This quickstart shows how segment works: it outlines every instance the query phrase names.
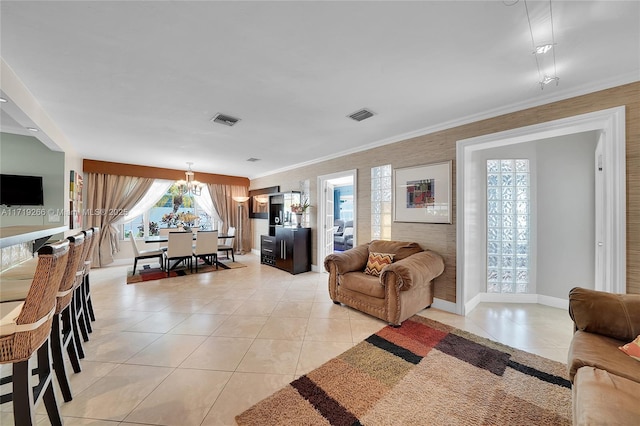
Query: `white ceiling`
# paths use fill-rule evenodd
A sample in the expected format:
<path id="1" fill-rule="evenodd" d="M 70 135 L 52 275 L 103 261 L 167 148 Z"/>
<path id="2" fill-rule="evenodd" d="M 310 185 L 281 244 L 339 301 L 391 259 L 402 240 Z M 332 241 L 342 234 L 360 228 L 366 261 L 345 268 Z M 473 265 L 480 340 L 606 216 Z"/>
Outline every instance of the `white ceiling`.
<path id="1" fill-rule="evenodd" d="M 1 1 L 0 55 L 82 158 L 183 169 L 190 160 L 195 171 L 254 177 L 301 164 L 467 122 L 600 89 L 640 80 L 640 1 L 556 1 L 552 2 L 559 84 L 540 88 L 524 1 L 390 1 L 322 2 L 106 1 Z M 8 119 L 4 103 L 0 131 L 24 134 L 25 117 Z M 535 32 L 550 2 L 527 1 Z M 242 119 L 232 128 L 209 121 L 219 111 Z M 345 117 L 365 106 L 377 115 L 359 123 Z M 260 158 L 259 162 L 246 162 L 249 157 Z"/>

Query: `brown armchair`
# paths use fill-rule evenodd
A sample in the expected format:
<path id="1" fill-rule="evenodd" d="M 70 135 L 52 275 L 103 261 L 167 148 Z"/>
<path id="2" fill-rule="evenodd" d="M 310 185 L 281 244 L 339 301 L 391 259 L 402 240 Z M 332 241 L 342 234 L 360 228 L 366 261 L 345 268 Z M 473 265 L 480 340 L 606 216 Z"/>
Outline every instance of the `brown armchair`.
<path id="1" fill-rule="evenodd" d="M 331 254 L 325 258 L 325 268 L 329 275 L 329 294 L 334 303 L 341 303 L 386 321 L 392 325 L 398 326 L 405 320 L 421 310 L 431 305 L 433 301 L 433 280 L 444 271 L 444 261 L 440 255 L 430 250 L 423 250 L 417 243 L 375 240 L 367 244 L 360 245 L 344 252 Z M 383 268 L 379 276 L 373 276 L 364 273 L 369 257 L 370 252 L 395 254 L 394 261 Z"/>

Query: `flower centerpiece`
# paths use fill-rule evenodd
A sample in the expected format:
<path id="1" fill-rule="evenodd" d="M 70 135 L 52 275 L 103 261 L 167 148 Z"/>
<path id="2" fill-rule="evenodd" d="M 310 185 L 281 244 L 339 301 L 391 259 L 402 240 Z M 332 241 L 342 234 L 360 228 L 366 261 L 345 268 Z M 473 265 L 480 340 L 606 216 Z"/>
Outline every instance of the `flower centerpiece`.
<path id="1" fill-rule="evenodd" d="M 167 227 L 177 227 L 179 221 L 178 214 L 175 212 L 169 212 L 171 213 L 164 214 L 161 219 L 161 222 L 167 225 Z"/>
<path id="2" fill-rule="evenodd" d="M 305 198 L 301 203 L 295 203 L 290 206 L 291 211 L 295 214 L 296 214 L 297 224 L 298 227 L 302 227 L 302 218 L 303 214 L 307 211 L 310 206 L 308 199 Z"/>

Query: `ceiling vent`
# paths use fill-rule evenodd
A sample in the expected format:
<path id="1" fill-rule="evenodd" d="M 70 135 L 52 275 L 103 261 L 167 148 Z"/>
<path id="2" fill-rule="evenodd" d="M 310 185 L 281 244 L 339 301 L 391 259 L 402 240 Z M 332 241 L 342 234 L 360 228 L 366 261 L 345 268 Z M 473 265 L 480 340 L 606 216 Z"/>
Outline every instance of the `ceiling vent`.
<path id="1" fill-rule="evenodd" d="M 248 159 L 245 161 L 252 162 L 256 162 L 261 160 L 257 158 L 252 157 Z"/>
<path id="2" fill-rule="evenodd" d="M 212 122 L 221 124 L 229 126 L 232 126 L 236 124 L 240 119 L 229 116 L 224 114 L 218 113 L 211 120 Z"/>
<path id="3" fill-rule="evenodd" d="M 350 118 L 354 120 L 359 122 L 371 117 L 375 114 L 371 111 L 364 108 L 360 110 L 349 115 L 347 116 Z"/>

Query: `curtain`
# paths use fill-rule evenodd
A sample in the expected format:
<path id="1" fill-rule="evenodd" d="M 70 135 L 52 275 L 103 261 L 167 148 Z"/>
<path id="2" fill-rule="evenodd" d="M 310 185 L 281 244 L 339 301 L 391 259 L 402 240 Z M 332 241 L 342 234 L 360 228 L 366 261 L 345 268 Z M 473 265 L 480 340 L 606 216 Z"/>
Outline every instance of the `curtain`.
<path id="1" fill-rule="evenodd" d="M 154 179 L 111 175 L 96 173 L 87 173 L 87 201 L 88 217 L 87 224 L 91 227 L 96 226 L 100 227 L 100 235 L 96 250 L 93 254 L 93 258 L 101 268 L 113 262 L 113 254 L 119 251 L 118 231 L 114 224 L 121 220 L 123 216 L 141 201 L 153 184 Z"/>
<path id="2" fill-rule="evenodd" d="M 236 227 L 236 238 L 234 238 L 234 247 L 239 247 L 238 243 L 240 227 L 240 223 L 242 224 L 241 228 L 242 232 L 242 248 L 246 251 L 250 251 L 252 246 L 252 238 L 251 225 L 248 213 L 248 203 L 243 203 L 241 219 L 239 216 L 239 203 L 232 199 L 236 196 L 248 196 L 248 187 L 243 186 L 231 185 L 207 184 L 214 208 L 223 222 L 223 228 L 218 230 L 222 233 L 226 233 L 230 226 Z"/>
<path id="3" fill-rule="evenodd" d="M 117 221 L 117 224 L 125 224 L 130 222 L 147 211 L 154 206 L 167 191 L 174 181 L 167 180 L 155 179 L 155 180 L 147 192 L 142 198 L 139 203 L 134 206 L 124 217 Z"/>
<path id="4" fill-rule="evenodd" d="M 215 209 L 213 203 L 209 190 L 203 190 L 201 195 L 195 198 L 196 202 L 206 213 L 210 215 L 211 221 L 212 230 L 218 230 L 218 223 L 223 221 Z"/>

